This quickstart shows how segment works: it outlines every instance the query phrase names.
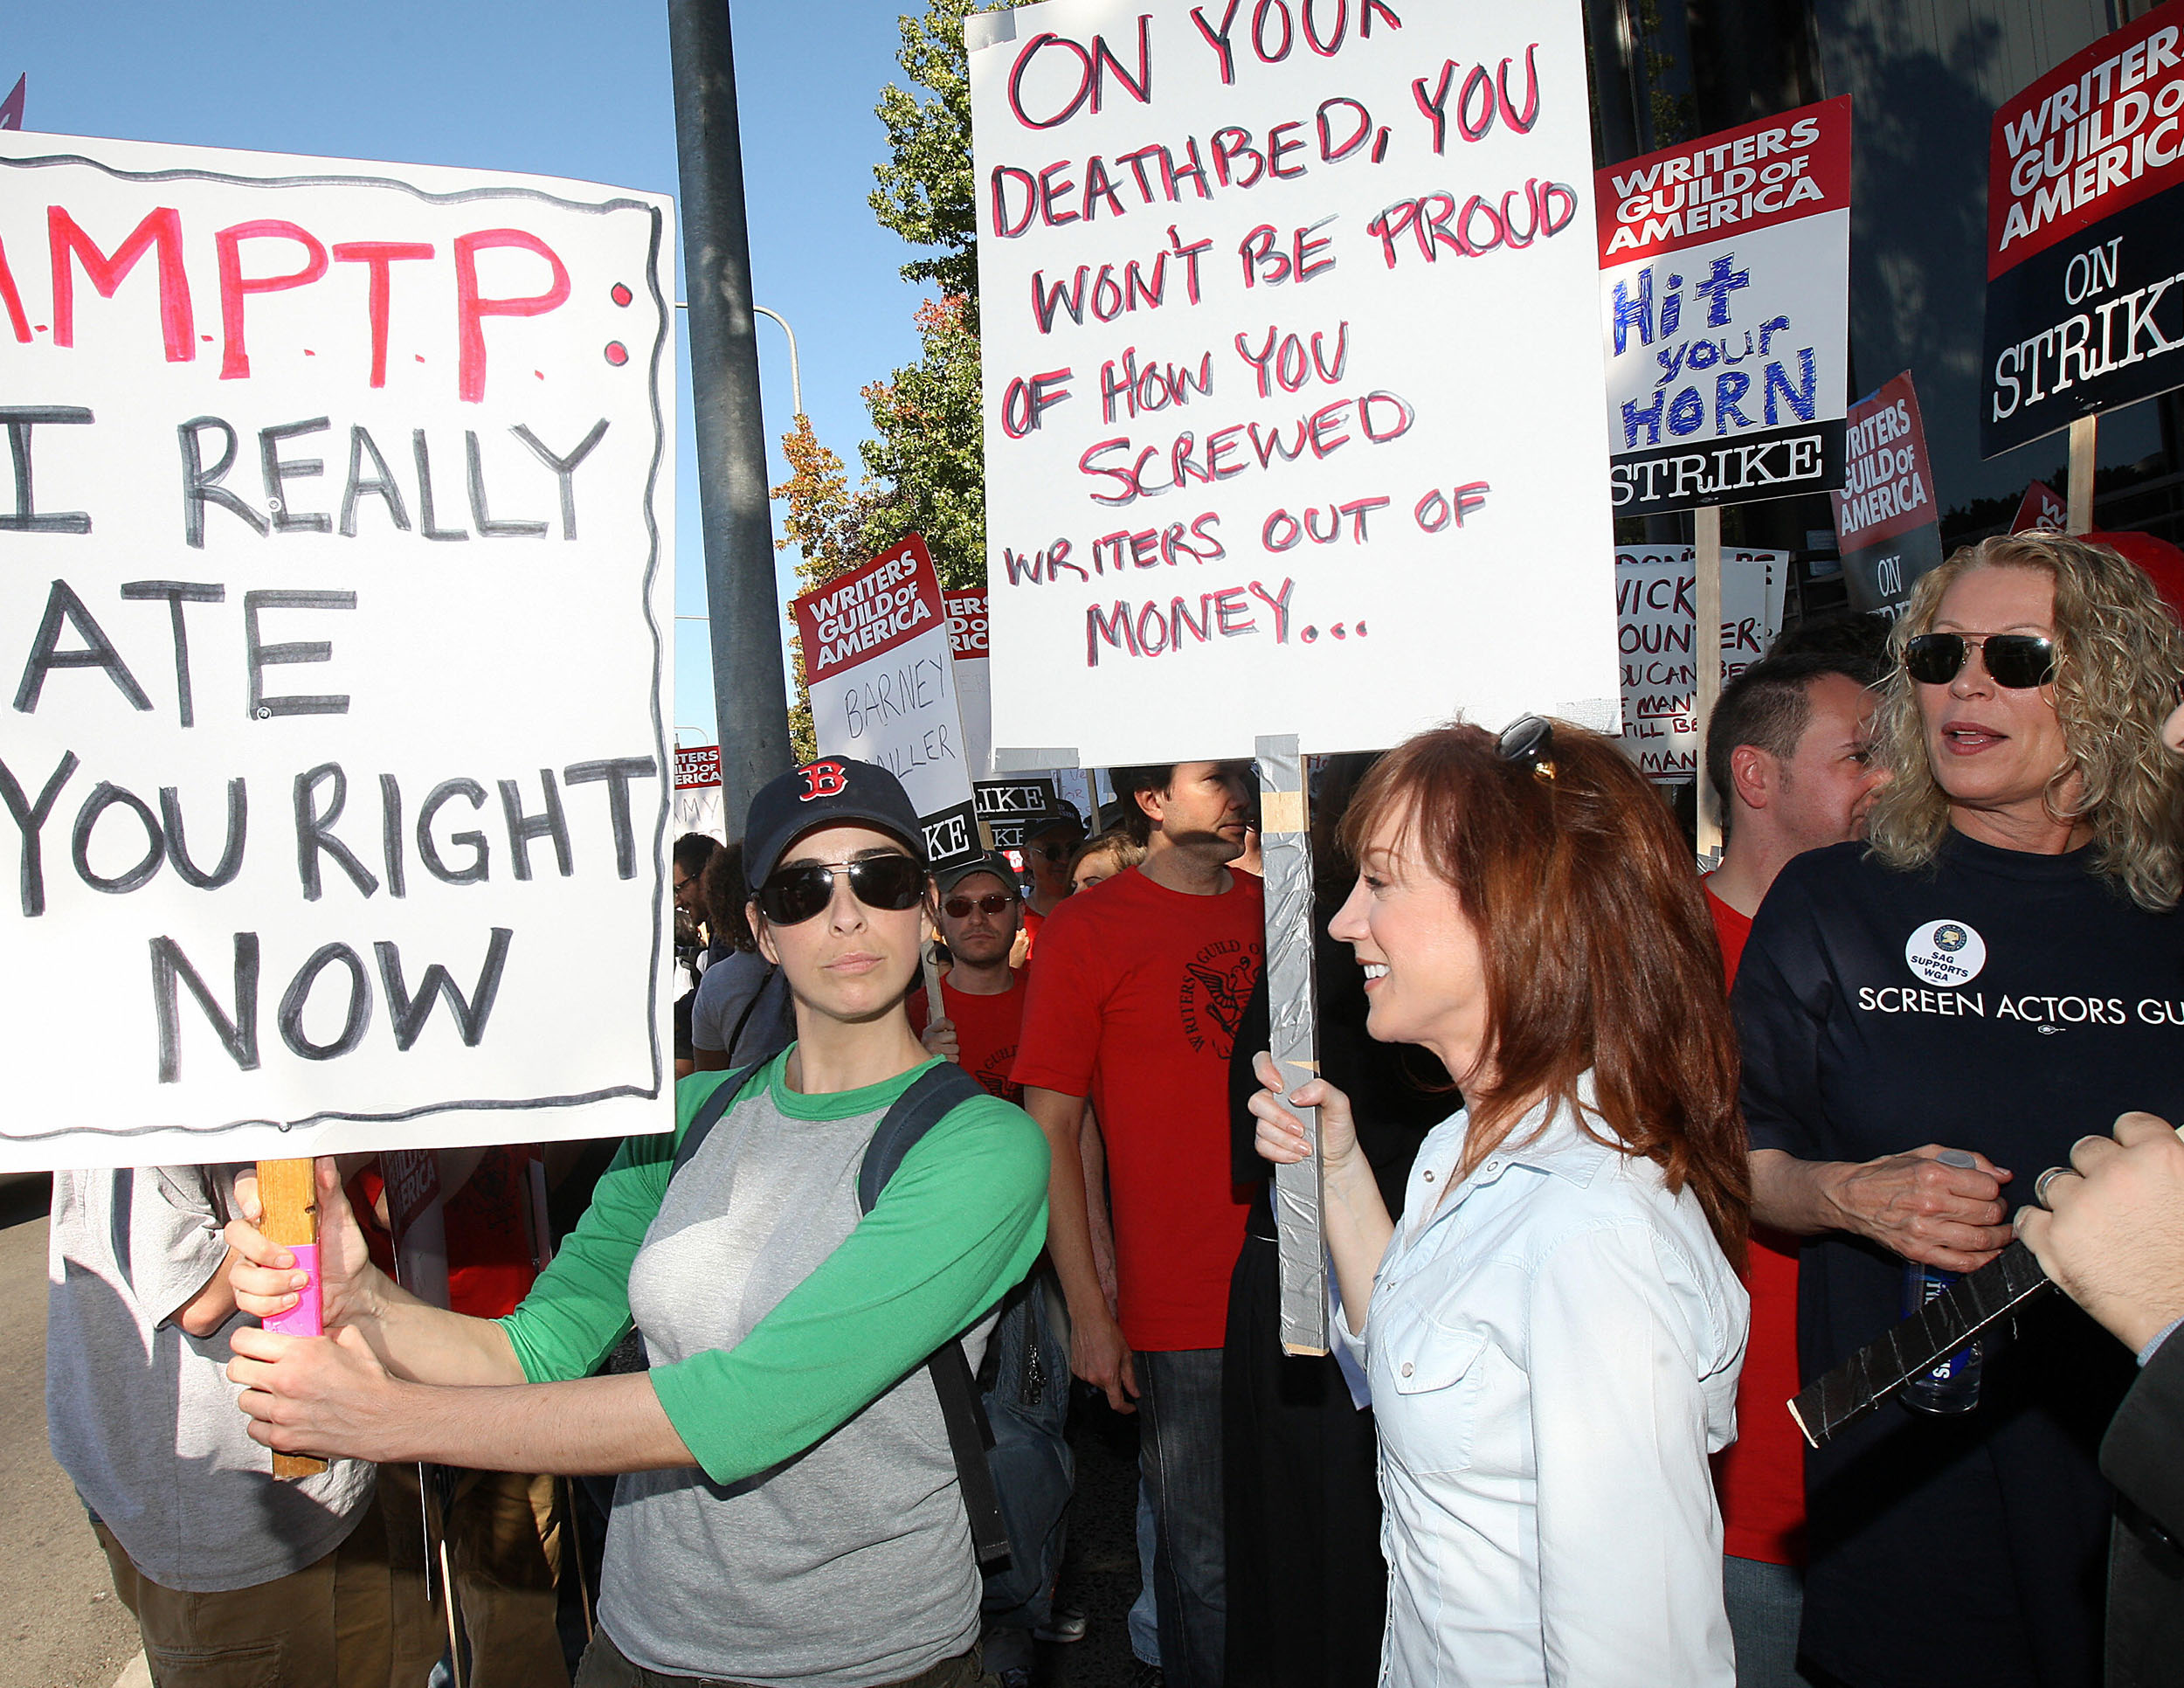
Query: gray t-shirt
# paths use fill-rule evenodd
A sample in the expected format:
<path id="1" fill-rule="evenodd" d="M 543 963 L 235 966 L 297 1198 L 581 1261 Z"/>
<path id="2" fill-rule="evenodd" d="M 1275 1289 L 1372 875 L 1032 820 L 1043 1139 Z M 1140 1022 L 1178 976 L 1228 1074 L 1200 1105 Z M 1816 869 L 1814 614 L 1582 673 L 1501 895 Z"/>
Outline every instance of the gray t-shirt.
<path id="1" fill-rule="evenodd" d="M 269 1450 L 248 1438 L 238 1387 L 225 1378 L 233 1318 L 207 1339 L 190 1338 L 171 1318 L 206 1284 L 225 1258 L 224 1226 L 233 1168 L 175 1166 L 56 1173 L 50 1230 L 46 1393 L 51 1450 L 93 1513 L 112 1531 L 140 1572 L 157 1585 L 185 1593 L 222 1592 L 258 1586 L 303 1569 L 341 1545 L 370 1501 L 377 1468 L 364 1462 L 336 1461 L 323 1474 L 291 1483 L 273 1479 Z"/>
<path id="2" fill-rule="evenodd" d="M 733 1069 L 768 1057 L 795 1039 L 792 1000 L 784 973 L 757 953 L 734 951 L 708 967 L 699 984 L 692 1011 L 692 1041 L 696 1048 L 725 1053 L 727 1068 Z M 736 1035 L 738 1020 L 744 1021 L 740 1037 Z M 729 1039 L 735 1038 L 738 1049 L 729 1048 Z M 748 1019 L 743 1019 L 745 1007 L 751 1007 Z"/>
<path id="3" fill-rule="evenodd" d="M 928 1373 L 921 1366 L 822 1441 L 769 1472 L 724 1488 L 694 1466 L 624 1475 L 618 1481 L 601 1582 L 599 1620 L 625 1654 L 647 1670 L 779 1688 L 862 1688 L 904 1680 L 971 1648 L 979 1635 L 982 1587 L 943 1415 Z M 749 1088 L 671 1184 L 630 1272 L 629 1303 L 653 1365 L 672 1365 L 708 1349 L 730 1349 L 846 1239 L 860 1217 L 855 1186 L 865 1152 L 884 1110 L 832 1121 L 784 1117 L 762 1083 Z M 989 1313 L 963 1339 L 974 1373 L 995 1320 Z"/>

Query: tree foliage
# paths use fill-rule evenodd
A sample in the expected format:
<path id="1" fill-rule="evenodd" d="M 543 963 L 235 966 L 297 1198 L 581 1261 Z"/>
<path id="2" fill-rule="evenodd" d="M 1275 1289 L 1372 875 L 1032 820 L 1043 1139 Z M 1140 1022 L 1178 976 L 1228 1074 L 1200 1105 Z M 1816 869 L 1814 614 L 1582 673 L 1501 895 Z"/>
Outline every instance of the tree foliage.
<path id="1" fill-rule="evenodd" d="M 782 441 L 791 477 L 772 492 L 789 504 L 778 546 L 800 549 L 799 586 L 808 591 L 853 569 L 914 531 L 924 536 L 943 585 L 956 591 L 983 591 L 986 580 L 982 422 L 970 84 L 962 28 L 967 14 L 1000 8 L 976 0 L 926 0 L 924 12 L 901 17 L 898 60 L 910 87 L 888 84 L 875 107 L 888 137 L 889 157 L 877 165 L 870 204 L 880 224 L 923 252 L 901 267 L 904 279 L 936 288 L 916 308 L 919 359 L 861 390 L 874 432 L 860 447 L 862 482 L 852 491 L 841 458 L 820 441 L 803 415 Z M 794 653 L 798 698 L 791 717 L 791 739 L 799 760 L 816 754 L 801 650 Z"/>

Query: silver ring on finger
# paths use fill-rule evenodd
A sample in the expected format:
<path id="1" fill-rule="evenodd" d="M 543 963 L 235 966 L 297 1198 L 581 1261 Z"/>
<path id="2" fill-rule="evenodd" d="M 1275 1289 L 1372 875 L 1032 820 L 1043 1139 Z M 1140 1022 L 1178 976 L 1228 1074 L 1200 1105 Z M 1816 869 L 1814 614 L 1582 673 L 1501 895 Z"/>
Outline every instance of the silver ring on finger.
<path id="1" fill-rule="evenodd" d="M 2051 1181 L 2060 1177 L 2076 1175 L 2069 1166 L 2051 1166 L 2038 1175 L 2034 1183 L 2033 1194 L 2035 1204 L 2044 1209 L 2049 1208 L 2049 1192 Z"/>

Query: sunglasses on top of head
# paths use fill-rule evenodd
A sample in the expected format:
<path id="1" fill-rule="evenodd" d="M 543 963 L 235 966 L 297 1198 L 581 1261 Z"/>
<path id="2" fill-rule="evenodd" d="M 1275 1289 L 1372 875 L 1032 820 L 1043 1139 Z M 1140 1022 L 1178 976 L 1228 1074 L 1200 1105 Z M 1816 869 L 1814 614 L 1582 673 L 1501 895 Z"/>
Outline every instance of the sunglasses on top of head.
<path id="1" fill-rule="evenodd" d="M 893 853 L 867 857 L 847 863 L 807 863 L 782 867 L 758 888 L 755 897 L 763 913 L 777 926 L 798 924 L 824 912 L 832 903 L 835 876 L 846 873 L 852 893 L 866 908 L 898 912 L 916 907 L 923 893 L 925 875 L 923 867 L 909 854 Z"/>
<path id="2" fill-rule="evenodd" d="M 1972 648 L 1979 648 L 1987 674 L 2001 688 L 2015 690 L 2036 688 L 2055 679 L 2056 655 L 2054 641 L 2042 636 L 2021 633 L 1963 634 L 1953 633 L 1930 633 L 1912 637 L 1904 647 L 1904 668 L 1912 680 L 1925 685 L 1945 685 L 1953 681 L 1967 663 Z"/>

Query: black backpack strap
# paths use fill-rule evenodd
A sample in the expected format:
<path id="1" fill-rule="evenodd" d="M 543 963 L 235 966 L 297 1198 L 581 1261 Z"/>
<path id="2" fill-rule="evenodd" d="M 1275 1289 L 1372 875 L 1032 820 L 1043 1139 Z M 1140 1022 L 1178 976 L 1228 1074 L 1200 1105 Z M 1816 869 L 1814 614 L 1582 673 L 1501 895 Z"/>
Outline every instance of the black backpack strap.
<path id="1" fill-rule="evenodd" d="M 978 1564 L 985 1567 L 1010 1557 L 1011 1550 L 986 1451 L 994 1442 L 961 1342 L 950 1338 L 936 1349 L 925 1362 L 943 1416 L 969 1521 Z M 943 1061 L 915 1081 L 884 1116 L 867 1147 L 858 1180 L 860 1212 L 870 1213 L 884 1187 L 909 1150 L 956 1107 L 986 1093 L 960 1066 Z"/>
<path id="2" fill-rule="evenodd" d="M 760 1061 L 730 1072 L 705 1098 L 678 1145 L 670 1173 L 670 1180 L 690 1160 L 753 1076 L 765 1063 Z"/>

